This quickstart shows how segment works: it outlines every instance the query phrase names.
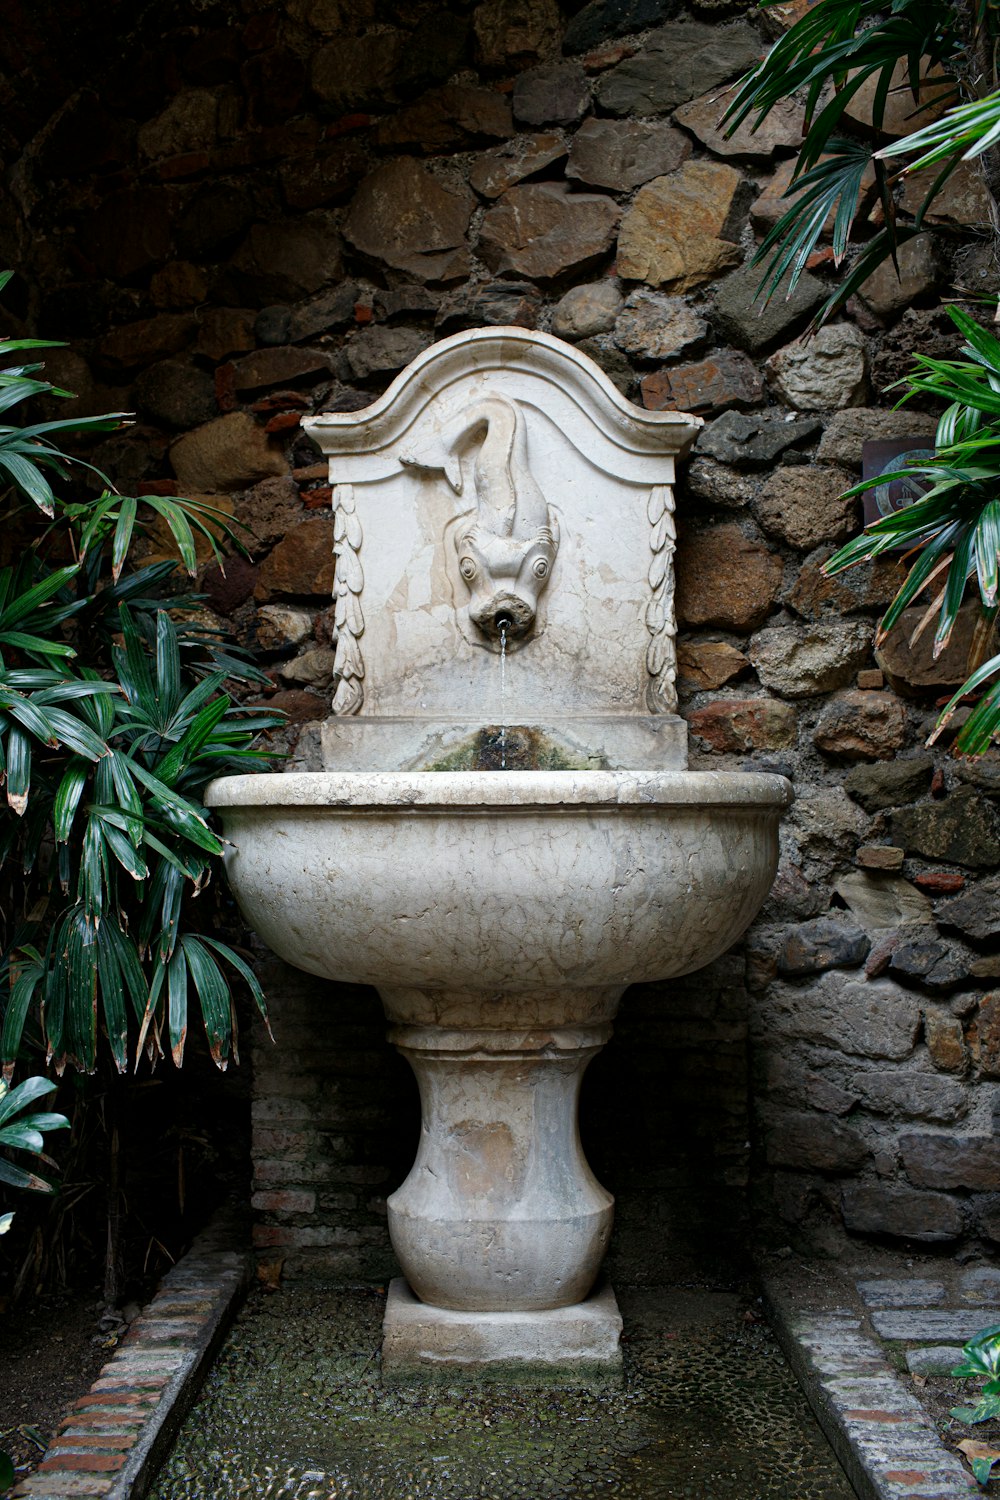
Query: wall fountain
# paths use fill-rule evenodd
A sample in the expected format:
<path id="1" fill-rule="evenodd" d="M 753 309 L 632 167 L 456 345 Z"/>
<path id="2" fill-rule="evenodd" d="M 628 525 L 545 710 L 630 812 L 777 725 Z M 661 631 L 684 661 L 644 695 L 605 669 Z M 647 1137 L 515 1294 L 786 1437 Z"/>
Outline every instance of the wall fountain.
<path id="1" fill-rule="evenodd" d="M 414 1169 L 389 1201 L 389 1234 L 406 1279 L 392 1283 L 384 1328 L 383 1371 L 396 1376 L 439 1369 L 605 1379 L 620 1369 L 620 1319 L 612 1290 L 597 1279 L 611 1230 L 613 1201 L 589 1170 L 577 1131 L 577 1098 L 585 1066 L 607 1041 L 621 995 L 628 984 L 684 974 L 707 964 L 741 935 L 766 896 L 776 868 L 778 819 L 792 792 L 781 776 L 686 771 L 686 727 L 675 711 L 673 465 L 697 435 L 697 418 L 632 407 L 591 360 L 555 338 L 508 327 L 461 333 L 430 347 L 365 411 L 321 416 L 303 424 L 330 459 L 336 559 L 336 698 L 323 734 L 324 772 L 224 778 L 209 789 L 232 843 L 227 872 L 246 918 L 281 957 L 310 973 L 378 987 L 394 1042 L 412 1064 L 420 1085 L 423 1125 Z"/>

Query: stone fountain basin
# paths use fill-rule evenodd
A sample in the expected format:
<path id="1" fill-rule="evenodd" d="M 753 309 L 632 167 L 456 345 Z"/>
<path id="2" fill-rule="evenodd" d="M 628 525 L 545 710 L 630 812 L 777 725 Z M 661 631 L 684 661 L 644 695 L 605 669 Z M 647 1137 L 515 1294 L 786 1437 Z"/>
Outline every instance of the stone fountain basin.
<path id="1" fill-rule="evenodd" d="M 740 937 L 767 895 L 776 870 L 778 819 L 793 796 L 782 776 L 748 773 L 603 771 L 335 772 L 237 776 L 212 782 L 205 801 L 220 811 L 226 831 L 228 877 L 246 918 L 275 952 L 300 969 L 335 980 L 376 985 L 394 1023 L 457 1026 L 591 1024 L 612 1016 L 623 989 L 633 983 L 681 975 L 707 964 Z"/>

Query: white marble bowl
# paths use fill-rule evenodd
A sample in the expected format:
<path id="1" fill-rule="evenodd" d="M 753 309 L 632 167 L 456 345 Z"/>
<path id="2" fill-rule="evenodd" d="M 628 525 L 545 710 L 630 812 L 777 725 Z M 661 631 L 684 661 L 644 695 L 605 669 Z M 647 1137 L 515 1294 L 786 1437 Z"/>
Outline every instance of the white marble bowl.
<path id="1" fill-rule="evenodd" d="M 212 782 L 205 801 L 220 812 L 228 841 L 228 876 L 246 918 L 275 952 L 300 969 L 337 980 L 376 985 L 396 1023 L 489 1026 L 499 1020 L 488 998 L 504 994 L 504 1024 L 510 1024 L 514 995 L 523 994 L 524 1025 L 589 1023 L 611 1015 L 623 988 L 632 983 L 680 975 L 705 965 L 739 938 L 767 895 L 776 867 L 778 821 L 792 794 L 784 777 L 738 773 L 585 771 L 521 772 L 325 772 L 231 777 Z M 486 1001 L 481 1017 L 468 1014 L 470 990 Z M 580 990 L 590 992 L 591 1003 L 582 1015 Z"/>

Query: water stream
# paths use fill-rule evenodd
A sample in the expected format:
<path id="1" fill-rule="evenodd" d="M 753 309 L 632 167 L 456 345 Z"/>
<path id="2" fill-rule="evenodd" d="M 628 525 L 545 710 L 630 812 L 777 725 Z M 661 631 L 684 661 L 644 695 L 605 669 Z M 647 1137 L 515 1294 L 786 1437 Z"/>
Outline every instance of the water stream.
<path id="1" fill-rule="evenodd" d="M 506 621 L 500 620 L 499 624 L 500 640 L 500 713 L 501 721 L 500 730 L 501 770 L 506 770 L 506 730 L 507 724 L 506 701 L 506 663 L 507 629 Z"/>

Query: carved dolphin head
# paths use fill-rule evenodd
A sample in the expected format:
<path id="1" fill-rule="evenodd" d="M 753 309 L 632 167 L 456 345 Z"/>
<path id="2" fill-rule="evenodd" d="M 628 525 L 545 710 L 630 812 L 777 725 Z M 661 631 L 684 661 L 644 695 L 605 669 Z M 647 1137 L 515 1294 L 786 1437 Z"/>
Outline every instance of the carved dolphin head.
<path id="1" fill-rule="evenodd" d="M 460 572 L 471 593 L 468 614 L 475 625 L 492 639 L 500 638 L 502 624 L 508 638 L 524 637 L 534 625 L 540 593 L 546 585 L 559 543 L 558 524 L 529 468 L 524 416 L 519 404 L 495 393 L 477 401 L 447 427 L 398 456 L 401 463 L 410 467 L 443 471 L 456 495 L 464 488 L 463 455 L 471 438 L 475 445 L 473 469 L 477 508 L 456 537 Z"/>
<path id="2" fill-rule="evenodd" d="M 547 583 L 558 547 L 558 525 L 554 515 L 549 514 L 551 524 L 540 528 L 533 536 L 523 539 L 495 534 L 476 522 L 460 531 L 455 540 L 460 572 L 470 591 L 469 617 L 491 639 L 499 639 L 504 622 L 508 638 L 514 639 L 525 636 L 534 626 L 540 595 Z"/>

